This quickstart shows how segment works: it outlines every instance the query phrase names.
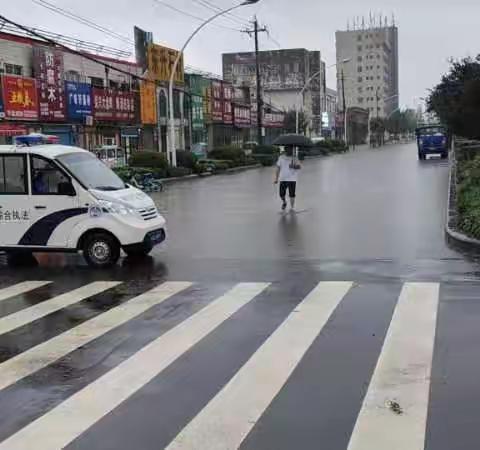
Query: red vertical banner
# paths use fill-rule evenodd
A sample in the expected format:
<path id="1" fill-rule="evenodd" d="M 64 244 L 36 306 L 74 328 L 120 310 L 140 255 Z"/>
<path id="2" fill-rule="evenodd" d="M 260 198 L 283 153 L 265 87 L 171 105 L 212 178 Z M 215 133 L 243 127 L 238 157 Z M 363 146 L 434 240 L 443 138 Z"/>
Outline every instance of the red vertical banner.
<path id="1" fill-rule="evenodd" d="M 66 107 L 64 87 L 64 74 L 63 53 L 57 49 L 41 46 L 34 46 L 33 51 L 33 59 L 35 76 L 37 80 L 39 103 L 39 116 L 41 120 L 48 121 L 64 121 L 66 118 Z"/>
<path id="2" fill-rule="evenodd" d="M 4 75 L 2 78 L 4 110 L 5 114 L 5 118 L 17 120 L 38 120 L 38 113 L 37 90 L 35 79 L 9 75 Z"/>
<path id="3" fill-rule="evenodd" d="M 219 81 L 212 81 L 212 122 L 223 122 L 224 106 L 223 106 L 222 83 Z"/>
<path id="4" fill-rule="evenodd" d="M 233 122 L 232 100 L 233 96 L 233 86 L 223 83 L 222 88 L 223 86 L 223 122 L 226 124 L 232 124 Z"/>

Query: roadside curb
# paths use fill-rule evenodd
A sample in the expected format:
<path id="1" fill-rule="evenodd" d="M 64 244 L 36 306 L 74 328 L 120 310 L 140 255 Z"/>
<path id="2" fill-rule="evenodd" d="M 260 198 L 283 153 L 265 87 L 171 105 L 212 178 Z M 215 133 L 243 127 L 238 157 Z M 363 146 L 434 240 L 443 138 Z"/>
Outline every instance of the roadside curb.
<path id="1" fill-rule="evenodd" d="M 163 178 L 159 180 L 165 184 L 173 183 L 180 181 L 186 181 L 194 179 L 198 179 L 207 177 L 212 176 L 220 175 L 228 173 L 234 173 L 262 167 L 262 164 L 254 164 L 256 165 L 243 166 L 241 167 L 231 168 L 216 174 L 205 174 L 201 175 L 197 174 L 193 174 L 180 177 Z"/>
<path id="2" fill-rule="evenodd" d="M 453 180 L 456 169 L 456 162 L 454 156 L 454 152 L 452 152 L 452 157 L 449 169 L 448 195 L 447 206 L 447 212 L 445 230 L 448 242 L 461 248 L 468 250 L 473 250 L 476 252 L 480 252 L 480 240 L 470 237 L 456 229 L 457 216 L 456 203 L 456 187 Z"/>

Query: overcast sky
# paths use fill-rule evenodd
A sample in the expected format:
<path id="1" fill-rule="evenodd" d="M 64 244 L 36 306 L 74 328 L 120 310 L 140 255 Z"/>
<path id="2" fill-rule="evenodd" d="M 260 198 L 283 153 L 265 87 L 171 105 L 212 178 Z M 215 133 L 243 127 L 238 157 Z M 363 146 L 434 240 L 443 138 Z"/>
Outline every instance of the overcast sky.
<path id="1" fill-rule="evenodd" d="M 439 81 L 441 74 L 447 70 L 449 57 L 475 56 L 480 50 L 480 28 L 477 21 L 480 16 L 480 2 L 476 0 L 459 0 L 455 2 L 443 0 L 368 0 L 261 0 L 258 5 L 239 9 L 236 13 L 247 21 L 256 13 L 260 22 L 268 26 L 272 36 L 284 48 L 302 47 L 311 50 L 320 50 L 327 65 L 335 62 L 335 31 L 346 29 L 347 20 L 357 16 L 368 16 L 370 12 L 382 13 L 390 18 L 394 12 L 399 30 L 400 60 L 400 100 L 402 105 L 415 106 L 419 98 L 427 95 L 427 90 Z M 152 0 L 47 0 L 50 2 L 133 39 L 133 26 L 137 25 L 154 33 L 154 41 L 175 48 L 180 47 L 194 28 L 199 22 Z M 37 5 L 32 0 L 1 1 L 0 13 L 26 25 L 42 28 L 86 40 L 125 49 L 128 45 Z M 253 41 L 246 34 L 211 25 L 197 36 L 186 52 L 186 64 L 221 74 L 221 52 L 248 51 L 253 48 Z M 207 17 L 213 12 L 198 4 L 198 0 L 160 0 L 197 16 Z M 264 34 L 260 40 L 261 49 L 277 49 L 277 45 Z M 216 24 L 234 28 L 243 28 L 239 23 L 223 18 L 216 20 Z M 234 0 L 206 0 L 222 7 L 227 7 L 234 4 Z M 332 89 L 336 86 L 334 69 L 330 69 L 328 75 L 328 84 Z"/>

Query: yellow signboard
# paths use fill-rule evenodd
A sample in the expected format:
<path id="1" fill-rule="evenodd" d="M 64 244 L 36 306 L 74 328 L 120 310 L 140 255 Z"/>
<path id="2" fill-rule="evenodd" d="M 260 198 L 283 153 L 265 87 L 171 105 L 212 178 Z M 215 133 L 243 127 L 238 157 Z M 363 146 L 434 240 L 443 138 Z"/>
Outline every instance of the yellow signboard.
<path id="1" fill-rule="evenodd" d="M 169 81 L 174 63 L 179 53 L 177 50 L 172 49 L 155 44 L 149 44 L 147 49 L 148 69 L 151 76 L 158 81 Z M 181 56 L 174 78 L 175 83 L 180 84 L 184 84 L 184 73 L 183 56 Z"/>
<path id="2" fill-rule="evenodd" d="M 141 120 L 142 124 L 157 124 L 156 97 L 156 87 L 155 83 L 151 82 L 142 82 L 140 89 L 141 113 Z"/>

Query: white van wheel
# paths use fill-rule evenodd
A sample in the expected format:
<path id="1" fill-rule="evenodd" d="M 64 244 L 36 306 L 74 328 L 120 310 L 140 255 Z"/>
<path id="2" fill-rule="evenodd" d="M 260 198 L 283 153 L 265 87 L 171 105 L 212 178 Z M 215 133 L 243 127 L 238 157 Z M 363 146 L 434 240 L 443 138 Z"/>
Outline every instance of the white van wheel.
<path id="1" fill-rule="evenodd" d="M 85 239 L 83 247 L 83 254 L 86 261 L 90 266 L 97 268 L 103 268 L 110 267 L 116 264 L 120 256 L 120 246 L 114 237 L 107 233 L 97 232 L 90 235 Z"/>

